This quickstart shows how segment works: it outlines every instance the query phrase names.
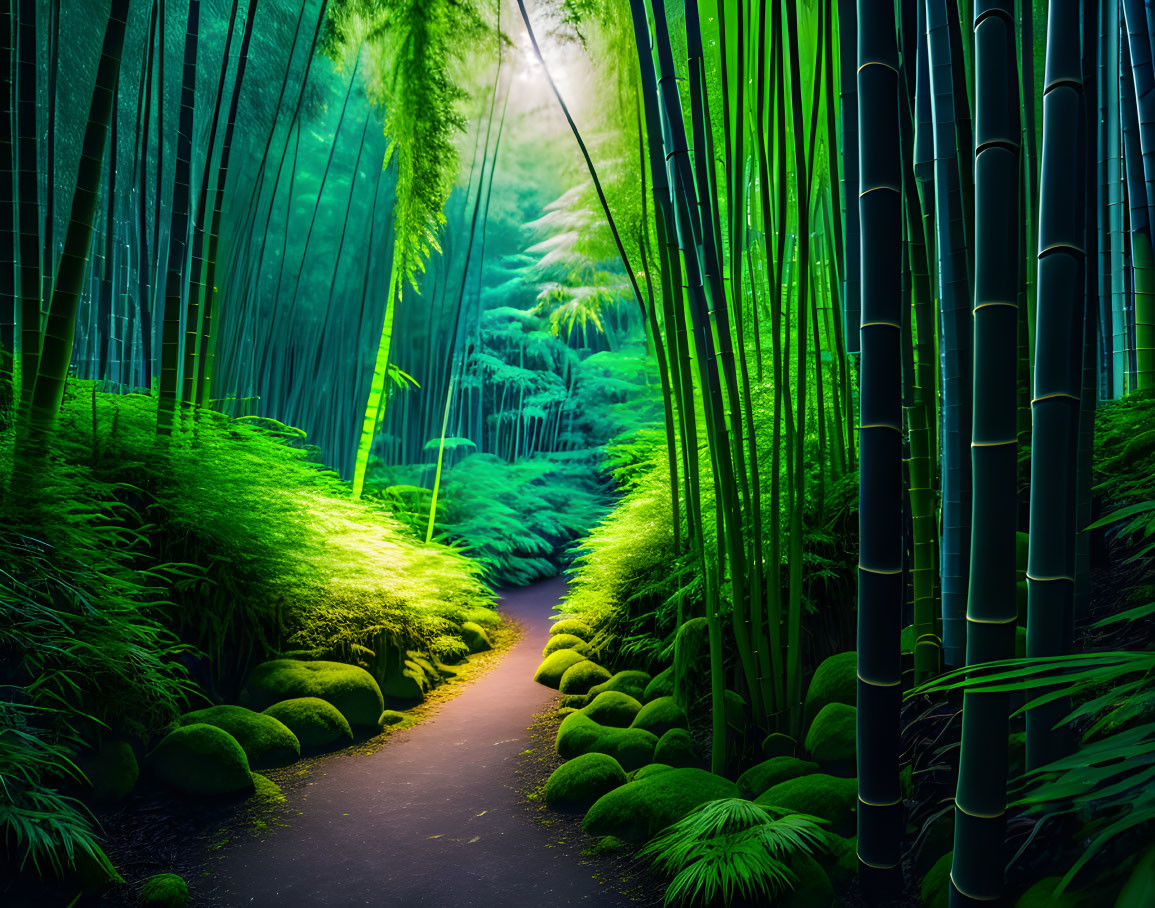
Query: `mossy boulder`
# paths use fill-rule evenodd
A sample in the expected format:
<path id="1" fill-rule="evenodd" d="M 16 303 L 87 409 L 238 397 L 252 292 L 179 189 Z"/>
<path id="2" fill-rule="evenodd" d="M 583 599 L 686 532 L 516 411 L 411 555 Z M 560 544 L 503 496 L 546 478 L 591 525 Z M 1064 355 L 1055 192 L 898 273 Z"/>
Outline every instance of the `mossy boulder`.
<path id="1" fill-rule="evenodd" d="M 190 905 L 191 900 L 186 881 L 180 875 L 169 873 L 162 873 L 150 877 L 144 882 L 139 895 L 139 904 L 148 908 L 186 908 Z"/>
<path id="2" fill-rule="evenodd" d="M 552 653 L 562 649 L 572 649 L 588 657 L 589 653 L 589 645 L 579 637 L 569 634 L 559 634 L 550 636 L 543 650 L 543 658 L 548 656 Z"/>
<path id="3" fill-rule="evenodd" d="M 215 726 L 199 723 L 177 728 L 164 737 L 149 755 L 148 762 L 151 772 L 164 783 L 185 794 L 207 796 L 250 794 L 254 786 L 245 752 L 237 740 L 227 732 Z"/>
<path id="4" fill-rule="evenodd" d="M 701 769 L 683 768 L 659 772 L 615 789 L 602 797 L 588 810 L 582 825 L 586 832 L 594 836 L 613 835 L 630 842 L 644 842 L 662 829 L 680 819 L 702 803 L 713 800 L 739 797 L 735 783 Z"/>
<path id="5" fill-rule="evenodd" d="M 817 668 L 809 684 L 804 705 L 804 725 L 808 726 L 823 708 L 830 703 L 839 703 L 851 706 L 856 705 L 857 689 L 857 655 L 854 650 L 832 656 L 824 660 Z"/>
<path id="6" fill-rule="evenodd" d="M 584 655 L 572 649 L 562 649 L 552 653 L 544 659 L 535 672 L 534 681 L 556 690 L 560 688 L 562 677 L 569 668 L 581 662 L 588 661 Z"/>
<path id="7" fill-rule="evenodd" d="M 651 732 L 659 737 L 674 728 L 688 728 L 688 720 L 685 711 L 671 695 L 670 697 L 658 697 L 645 704 L 631 723 L 631 727 L 644 729 Z"/>
<path id="8" fill-rule="evenodd" d="M 829 821 L 829 830 L 840 835 L 852 835 L 855 830 L 855 813 L 857 802 L 857 779 L 837 777 L 821 773 L 815 773 L 784 781 L 770 788 L 754 801 L 759 805 L 780 807 Z"/>
<path id="9" fill-rule="evenodd" d="M 340 711 L 350 726 L 375 729 L 384 704 L 381 688 L 370 673 L 361 667 L 336 662 L 320 661 L 310 662 L 287 659 L 278 659 L 258 665 L 249 675 L 241 696 L 241 704 L 262 712 L 278 701 L 305 698 L 320 698 L 330 703 Z"/>
<path id="10" fill-rule="evenodd" d="M 396 725 L 411 721 L 409 715 L 402 711 L 388 709 L 383 711 L 379 719 L 379 724 L 383 727 L 387 727 Z"/>
<path id="11" fill-rule="evenodd" d="M 479 624 L 473 621 L 466 621 L 461 626 L 461 635 L 463 640 L 469 648 L 469 653 L 474 654 L 489 650 L 493 647 L 486 630 Z"/>
<path id="12" fill-rule="evenodd" d="M 424 699 L 424 693 L 434 685 L 421 664 L 407 656 L 403 657 L 397 652 L 389 661 L 381 689 L 384 696 L 391 701 L 401 701 L 405 703 L 418 702 Z"/>
<path id="13" fill-rule="evenodd" d="M 656 699 L 673 695 L 675 678 L 673 665 L 652 678 L 644 690 L 642 699 L 647 702 Z"/>
<path id="14" fill-rule="evenodd" d="M 327 701 L 314 697 L 303 697 L 279 702 L 266 709 L 265 713 L 285 724 L 297 737 L 304 752 L 325 752 L 338 749 L 352 743 L 353 733 L 343 714 Z"/>
<path id="15" fill-rule="evenodd" d="M 577 709 L 584 708 L 593 698 L 589 695 L 584 694 L 582 695 L 565 695 L 560 697 L 559 702 L 559 707 L 569 707 Z"/>
<path id="16" fill-rule="evenodd" d="M 614 757 L 626 771 L 636 769 L 651 762 L 658 739 L 652 733 L 640 729 L 608 727 L 600 725 L 579 711 L 564 718 L 559 728 L 556 741 L 557 753 L 565 759 L 570 760 L 587 753 L 597 752 Z"/>
<path id="17" fill-rule="evenodd" d="M 827 837 L 827 853 L 819 860 L 834 886 L 841 887 L 847 884 L 858 875 L 858 863 L 856 847 L 857 839 L 830 834 Z"/>
<path id="18" fill-rule="evenodd" d="M 556 711 L 556 715 L 560 718 L 564 719 L 566 717 L 576 712 L 580 712 L 579 708 L 571 707 L 559 707 Z"/>
<path id="19" fill-rule="evenodd" d="M 922 908 L 948 908 L 950 897 L 950 874 L 953 858 L 953 850 L 940 857 L 923 878 L 920 888 L 921 904 Z"/>
<path id="20" fill-rule="evenodd" d="M 794 756 L 797 752 L 797 743 L 791 736 L 776 732 L 769 735 L 762 741 L 762 748 L 763 756 L 767 759 L 779 756 Z"/>
<path id="21" fill-rule="evenodd" d="M 814 760 L 825 765 L 853 771 L 855 764 L 856 708 L 842 703 L 834 702 L 826 705 L 820 710 L 811 723 L 805 741 L 805 747 Z"/>
<path id="22" fill-rule="evenodd" d="M 264 775 L 256 772 L 252 773 L 254 783 L 254 791 L 253 800 L 261 806 L 270 807 L 284 803 L 286 799 L 278 785 Z"/>
<path id="23" fill-rule="evenodd" d="M 1066 889 L 1057 896 L 1053 892 L 1062 879 L 1059 875 L 1040 879 L 1026 890 L 1015 903 L 1015 908 L 1082 908 L 1088 901 L 1082 893 Z M 1155 898 L 1155 892 L 1149 890 L 1144 893 L 1146 901 L 1136 903 L 1136 905 L 1150 906 Z"/>
<path id="24" fill-rule="evenodd" d="M 575 664 L 566 670 L 561 679 L 559 689 L 564 694 L 588 694 L 589 689 L 611 678 L 609 671 L 589 659 Z"/>
<path id="25" fill-rule="evenodd" d="M 630 774 L 630 781 L 641 780 L 656 774 L 674 769 L 675 767 L 659 762 L 655 762 L 642 767 L 634 771 Z"/>
<path id="26" fill-rule="evenodd" d="M 672 728 L 665 732 L 660 738 L 654 754 L 655 762 L 677 768 L 696 767 L 704 767 L 704 761 L 698 754 L 692 739 L 688 731 L 682 728 Z"/>
<path id="27" fill-rule="evenodd" d="M 651 679 L 650 675 L 646 672 L 634 670 L 625 670 L 616 673 L 608 680 L 591 688 L 589 694 L 591 698 L 607 691 L 615 691 L 627 694 L 640 702 L 645 700 L 645 691 Z"/>
<path id="28" fill-rule="evenodd" d="M 92 797 L 95 802 L 108 803 L 124 799 L 134 788 L 139 776 L 139 765 L 131 745 L 127 741 L 107 737 L 95 750 L 81 761 L 81 767 L 93 788 Z"/>
<path id="29" fill-rule="evenodd" d="M 560 620 L 554 623 L 550 630 L 550 636 L 554 635 L 567 634 L 576 636 L 587 642 L 591 640 L 593 636 L 593 632 L 589 625 L 579 619 L 571 618 Z"/>
<path id="30" fill-rule="evenodd" d="M 743 794 L 754 799 L 776 785 L 789 780 L 818 772 L 819 768 L 818 764 L 790 756 L 780 756 L 771 758 L 750 768 L 739 776 L 737 783 Z"/>
<path id="31" fill-rule="evenodd" d="M 592 752 L 576 757 L 566 762 L 552 773 L 545 786 L 545 799 L 548 806 L 556 810 L 584 812 L 603 795 L 626 782 L 626 774 L 617 760 L 605 754 Z"/>
<path id="32" fill-rule="evenodd" d="M 179 721 L 182 726 L 199 723 L 211 725 L 223 729 L 234 737 L 244 750 L 251 769 L 261 769 L 282 767 L 297 761 L 300 756 L 300 743 L 291 730 L 275 718 L 243 707 L 230 705 L 220 705 L 184 714 Z"/>
<path id="33" fill-rule="evenodd" d="M 583 712 L 590 718 L 602 725 L 625 728 L 630 726 L 634 719 L 642 708 L 642 704 L 630 695 L 617 691 L 605 691 L 597 695 L 584 707 Z"/>
<path id="34" fill-rule="evenodd" d="M 814 858 L 807 854 L 799 852 L 791 856 L 787 864 L 796 877 L 796 881 L 791 892 L 775 903 L 782 908 L 829 908 L 835 899 L 833 886 L 826 872 Z"/>

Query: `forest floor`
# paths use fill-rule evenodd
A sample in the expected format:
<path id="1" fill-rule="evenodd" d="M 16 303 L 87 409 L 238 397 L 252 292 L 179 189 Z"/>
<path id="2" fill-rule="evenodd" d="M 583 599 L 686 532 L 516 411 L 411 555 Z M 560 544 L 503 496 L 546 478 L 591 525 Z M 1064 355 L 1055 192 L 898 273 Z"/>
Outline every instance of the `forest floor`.
<path id="1" fill-rule="evenodd" d="M 522 776 L 534 766 L 530 725 L 553 704 L 556 693 L 531 681 L 548 634 L 552 609 L 564 591 L 564 581 L 556 580 L 505 593 L 499 606 L 506 617 L 521 626 L 521 637 L 482 678 L 472 682 L 416 725 L 385 736 L 383 747 L 353 748 L 315 762 L 303 785 L 284 785 L 287 802 L 272 815 L 211 845 L 201 877 L 190 879 L 200 902 L 232 906 L 494 906 L 637 905 L 635 901 L 594 878 L 595 867 L 582 864 L 580 834 L 559 836 L 560 829 L 538 821 L 527 807 L 526 792 L 536 781 Z"/>

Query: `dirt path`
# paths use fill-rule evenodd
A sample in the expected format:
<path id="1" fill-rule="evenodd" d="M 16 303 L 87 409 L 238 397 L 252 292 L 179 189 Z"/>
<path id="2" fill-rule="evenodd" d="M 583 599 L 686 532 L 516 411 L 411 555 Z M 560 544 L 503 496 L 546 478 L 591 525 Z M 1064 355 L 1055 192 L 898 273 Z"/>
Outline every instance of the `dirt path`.
<path id="1" fill-rule="evenodd" d="M 531 680 L 548 634 L 550 613 L 565 587 L 556 579 L 504 595 L 500 608 L 525 627 L 525 636 L 496 667 L 422 723 L 396 737 L 375 754 L 330 760 L 293 808 L 289 827 L 237 844 L 217 864 L 218 894 L 228 906 L 436 906 L 506 908 L 580 905 L 625 906 L 629 901 L 593 880 L 590 871 L 553 844 L 549 830 L 531 821 L 514 786 L 517 755 L 528 747 L 528 724 L 554 694 Z"/>

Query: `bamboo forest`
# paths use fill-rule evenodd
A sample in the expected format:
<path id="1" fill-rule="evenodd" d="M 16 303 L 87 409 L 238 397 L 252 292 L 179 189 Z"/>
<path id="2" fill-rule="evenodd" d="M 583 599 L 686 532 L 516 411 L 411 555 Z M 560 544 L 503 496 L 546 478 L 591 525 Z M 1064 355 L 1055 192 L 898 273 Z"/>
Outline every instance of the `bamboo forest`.
<path id="1" fill-rule="evenodd" d="M 825 908 L 840 906 L 1155 907 L 1155 5 L 1146 0 L 5 0 L 0 1 L 0 778 L 0 906 L 83 906 Z"/>

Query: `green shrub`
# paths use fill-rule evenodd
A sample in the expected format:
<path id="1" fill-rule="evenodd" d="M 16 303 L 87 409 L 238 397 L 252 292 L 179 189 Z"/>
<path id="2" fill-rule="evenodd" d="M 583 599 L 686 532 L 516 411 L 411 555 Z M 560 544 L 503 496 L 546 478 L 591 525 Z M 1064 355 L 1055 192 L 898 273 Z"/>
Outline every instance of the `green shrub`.
<path id="1" fill-rule="evenodd" d="M 318 752 L 334 750 L 352 743 L 353 735 L 349 724 L 340 711 L 326 701 L 313 697 L 306 697 L 280 701 L 267 708 L 263 713 L 280 721 L 290 729 L 300 742 L 302 752 Z"/>
<path id="2" fill-rule="evenodd" d="M 591 752 L 576 757 L 566 762 L 552 773 L 545 787 L 545 797 L 547 805 L 554 809 L 583 812 L 608 791 L 626 783 L 626 775 L 621 766 L 613 757 L 601 753 Z"/>
<path id="3" fill-rule="evenodd" d="M 638 701 L 629 695 L 616 691 L 605 691 L 592 698 L 582 711 L 588 717 L 602 726 L 629 727 L 642 707 Z"/>
<path id="4" fill-rule="evenodd" d="M 244 750 L 251 769 L 261 769 L 281 767 L 295 762 L 300 756 L 300 743 L 290 729 L 273 717 L 243 707 L 228 705 L 220 705 L 184 714 L 180 720 L 181 726 L 199 723 L 217 726 L 233 736 Z"/>
<path id="5" fill-rule="evenodd" d="M 566 670 L 561 679 L 559 686 L 561 693 L 566 695 L 579 694 L 587 694 L 591 687 L 610 679 L 611 675 L 605 668 L 589 660 L 585 660 L 576 663 Z"/>
<path id="6" fill-rule="evenodd" d="M 148 764 L 152 773 L 163 782 L 185 794 L 206 796 L 233 795 L 253 792 L 254 784 L 245 753 L 236 739 L 222 729 L 206 724 L 192 724 L 175 729 L 163 738 L 148 756 Z"/>
<path id="7" fill-rule="evenodd" d="M 241 696 L 242 703 L 260 711 L 282 700 L 314 697 L 326 700 L 340 711 L 351 727 L 376 728 L 384 703 L 380 688 L 370 673 L 361 667 L 336 662 L 278 659 L 258 665 L 249 675 Z"/>
<path id="8" fill-rule="evenodd" d="M 631 842 L 643 842 L 705 802 L 725 798 L 737 798 L 738 791 L 734 783 L 701 769 L 687 768 L 664 771 L 629 783 L 606 794 L 591 807 L 582 824 L 585 831 L 594 836 L 613 835 Z"/>
<path id="9" fill-rule="evenodd" d="M 626 771 L 636 769 L 650 762 L 659 739 L 650 732 L 639 729 L 607 727 L 599 725 L 579 711 L 565 717 L 558 730 L 556 741 L 556 752 L 565 759 L 569 760 L 586 753 L 597 752 L 614 757 Z"/>

